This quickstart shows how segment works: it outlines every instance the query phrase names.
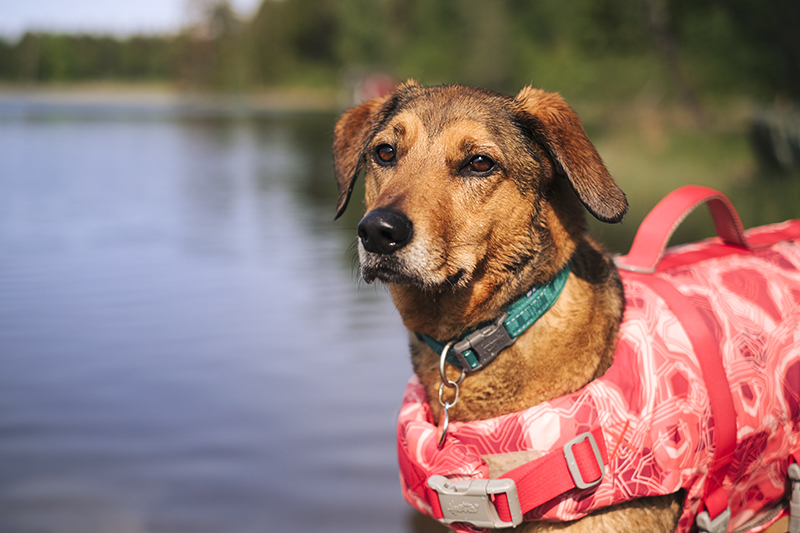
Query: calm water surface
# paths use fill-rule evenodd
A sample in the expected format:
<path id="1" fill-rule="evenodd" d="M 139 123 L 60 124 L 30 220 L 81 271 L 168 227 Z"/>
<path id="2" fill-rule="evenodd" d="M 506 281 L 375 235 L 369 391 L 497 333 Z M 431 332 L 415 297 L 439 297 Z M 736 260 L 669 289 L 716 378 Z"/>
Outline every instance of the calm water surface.
<path id="1" fill-rule="evenodd" d="M 346 252 L 355 235 L 353 218 L 333 223 L 335 194 L 329 155 L 333 116 L 240 120 L 114 113 L 114 109 L 87 115 L 79 109 L 28 109 L 6 103 L 0 110 L 0 532 L 254 532 L 275 531 L 408 532 L 427 528 L 403 501 L 397 478 L 394 426 L 403 387 L 411 372 L 404 329 L 383 289 L 356 284 L 353 254 Z"/>

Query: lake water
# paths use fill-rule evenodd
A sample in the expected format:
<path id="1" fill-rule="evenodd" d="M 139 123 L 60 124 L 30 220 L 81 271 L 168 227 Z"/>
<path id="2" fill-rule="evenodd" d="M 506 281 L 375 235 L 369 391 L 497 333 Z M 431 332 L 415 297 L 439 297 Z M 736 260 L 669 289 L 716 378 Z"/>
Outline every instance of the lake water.
<path id="1" fill-rule="evenodd" d="M 411 372 L 404 329 L 384 289 L 357 283 L 353 245 L 358 217 L 357 201 L 342 221 L 332 222 L 336 197 L 329 150 L 335 115 L 316 114 L 239 119 L 181 112 L 162 106 L 134 107 L 39 103 L 11 98 L 0 102 L 0 532 L 349 532 L 418 532 L 439 530 L 404 504 L 399 487 L 394 430 L 403 388 Z"/>
<path id="2" fill-rule="evenodd" d="M 335 196 L 330 151 L 333 114 L 243 120 L 184 115 L 163 109 L 96 108 L 7 101 L 0 104 L 0 532 L 264 532 L 268 531 L 405 532 L 426 530 L 430 524 L 413 513 L 401 498 L 395 452 L 395 421 L 404 385 L 411 373 L 404 328 L 383 289 L 357 284 L 352 245 L 357 216 L 333 223 Z"/>

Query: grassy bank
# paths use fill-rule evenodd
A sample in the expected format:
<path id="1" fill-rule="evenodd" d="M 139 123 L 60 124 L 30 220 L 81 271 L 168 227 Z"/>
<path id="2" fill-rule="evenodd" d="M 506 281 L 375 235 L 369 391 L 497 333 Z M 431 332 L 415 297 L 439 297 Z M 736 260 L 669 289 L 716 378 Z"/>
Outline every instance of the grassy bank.
<path id="1" fill-rule="evenodd" d="M 590 135 L 612 175 L 627 194 L 630 204 L 629 212 L 622 224 L 615 226 L 590 221 L 591 231 L 617 253 L 626 253 L 641 221 L 657 202 L 671 191 L 683 185 L 692 184 L 708 186 L 726 194 L 736 206 L 745 228 L 800 217 L 800 175 L 781 173 L 762 168 L 757 159 L 750 136 L 751 121 L 756 108 L 754 102 L 739 100 L 709 108 L 705 123 L 699 125 L 684 109 L 674 106 L 663 107 L 637 103 L 621 108 L 610 107 L 604 112 L 596 110 L 585 117 Z M 700 208 L 683 223 L 675 233 L 672 243 L 687 242 L 714 235 L 713 224 L 705 208 Z"/>
<path id="2" fill-rule="evenodd" d="M 301 112 L 333 112 L 348 105 L 344 92 L 333 88 L 284 87 L 278 88 L 255 88 L 246 92 L 235 93 L 203 90 L 174 83 L 154 82 L 140 82 L 91 81 L 87 82 L 34 84 L 28 83 L 0 83 L 0 102 L 23 102 L 54 105 L 73 105 L 93 107 L 112 106 L 131 106 L 143 108 L 178 108 L 219 114 L 252 115 L 296 113 Z"/>

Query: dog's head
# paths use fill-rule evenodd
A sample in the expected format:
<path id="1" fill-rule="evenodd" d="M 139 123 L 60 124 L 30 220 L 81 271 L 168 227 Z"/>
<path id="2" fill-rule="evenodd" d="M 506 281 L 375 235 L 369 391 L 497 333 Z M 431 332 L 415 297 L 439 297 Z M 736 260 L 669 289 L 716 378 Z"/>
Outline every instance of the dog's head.
<path id="1" fill-rule="evenodd" d="M 355 182 L 363 166 L 366 176 L 366 214 L 358 226 L 360 260 L 363 278 L 369 282 L 376 278 L 386 282 L 432 290 L 465 286 L 478 277 L 524 277 L 535 282 L 547 280 L 567 262 L 584 230 L 581 203 L 598 219 L 612 223 L 621 220 L 628 208 L 624 193 L 615 184 L 585 133 L 577 114 L 556 94 L 525 88 L 515 98 L 480 89 L 458 86 L 422 87 L 412 81 L 404 84 L 385 97 L 369 101 L 346 112 L 335 126 L 334 165 L 339 191 L 337 218 L 346 208 Z"/>

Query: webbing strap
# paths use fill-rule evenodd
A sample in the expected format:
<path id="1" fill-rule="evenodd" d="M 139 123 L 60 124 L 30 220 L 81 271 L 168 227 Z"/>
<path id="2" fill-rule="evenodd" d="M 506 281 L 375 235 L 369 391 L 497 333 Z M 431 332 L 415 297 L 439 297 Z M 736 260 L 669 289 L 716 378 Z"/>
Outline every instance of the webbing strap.
<path id="1" fill-rule="evenodd" d="M 640 225 L 628 254 L 617 259 L 617 264 L 620 268 L 636 272 L 651 272 L 655 271 L 671 236 L 677 227 L 697 206 L 706 203 L 711 214 L 717 234 L 725 243 L 747 249 L 748 243 L 739 216 L 731 203 L 722 193 L 706 187 L 690 185 L 675 190 L 660 201 L 648 214 Z"/>
<path id="2" fill-rule="evenodd" d="M 672 192 L 658 203 L 641 224 L 628 255 L 616 259 L 617 264 L 622 270 L 623 275 L 632 276 L 650 286 L 662 297 L 681 323 L 697 356 L 708 394 L 714 425 L 714 452 L 704 489 L 703 504 L 712 520 L 728 508 L 728 495 L 722 485 L 726 469 L 732 458 L 736 443 L 736 415 L 731 392 L 717 342 L 697 308 L 669 282 L 657 277 L 639 273 L 655 271 L 670 237 L 682 220 L 697 206 L 704 203 L 708 205 L 717 233 L 725 243 L 745 249 L 749 247 L 739 217 L 729 200 L 722 194 L 710 188 L 698 186 L 684 186 Z"/>
<path id="3" fill-rule="evenodd" d="M 505 473 L 499 479 L 510 479 L 514 481 L 521 511 L 525 513 L 571 490 L 588 488 L 600 483 L 604 475 L 608 457 L 602 428 L 598 427 L 593 430 L 578 436 L 563 447 Z M 408 487 L 430 505 L 432 515 L 439 520 L 444 516 L 438 493 L 430 488 L 426 482 L 431 474 L 411 459 L 402 441 L 398 441 L 398 457 L 402 474 Z M 512 522 L 512 514 L 507 494 L 502 493 L 494 495 L 493 500 L 498 515 L 503 522 Z"/>
<path id="4" fill-rule="evenodd" d="M 517 337 L 538 320 L 551 308 L 559 297 L 569 277 L 570 268 L 568 264 L 549 282 L 528 292 L 525 297 L 511 304 L 506 311 L 508 317 L 503 324 L 511 337 Z"/>
<path id="5" fill-rule="evenodd" d="M 502 475 L 499 479 L 511 479 L 515 481 L 520 507 L 523 514 L 571 490 L 578 488 L 587 488 L 600 482 L 604 474 L 608 456 L 602 431 L 599 427 L 590 432 L 579 436 L 562 449 L 557 450 L 535 460 L 522 465 Z M 495 503 L 499 517 L 505 521 L 510 521 L 511 517 L 506 495 L 498 493 Z"/>
<path id="6" fill-rule="evenodd" d="M 728 465 L 731 461 L 735 450 L 737 430 L 736 413 L 729 383 L 725 372 L 719 347 L 704 318 L 688 298 L 681 293 L 669 282 L 656 276 L 631 273 L 626 273 L 625 277 L 632 276 L 653 288 L 664 300 L 673 313 L 679 320 L 691 343 L 698 360 L 702 375 L 708 394 L 713 424 L 714 451 L 704 488 L 703 504 L 713 520 L 728 508 L 728 494 L 722 484 Z"/>

